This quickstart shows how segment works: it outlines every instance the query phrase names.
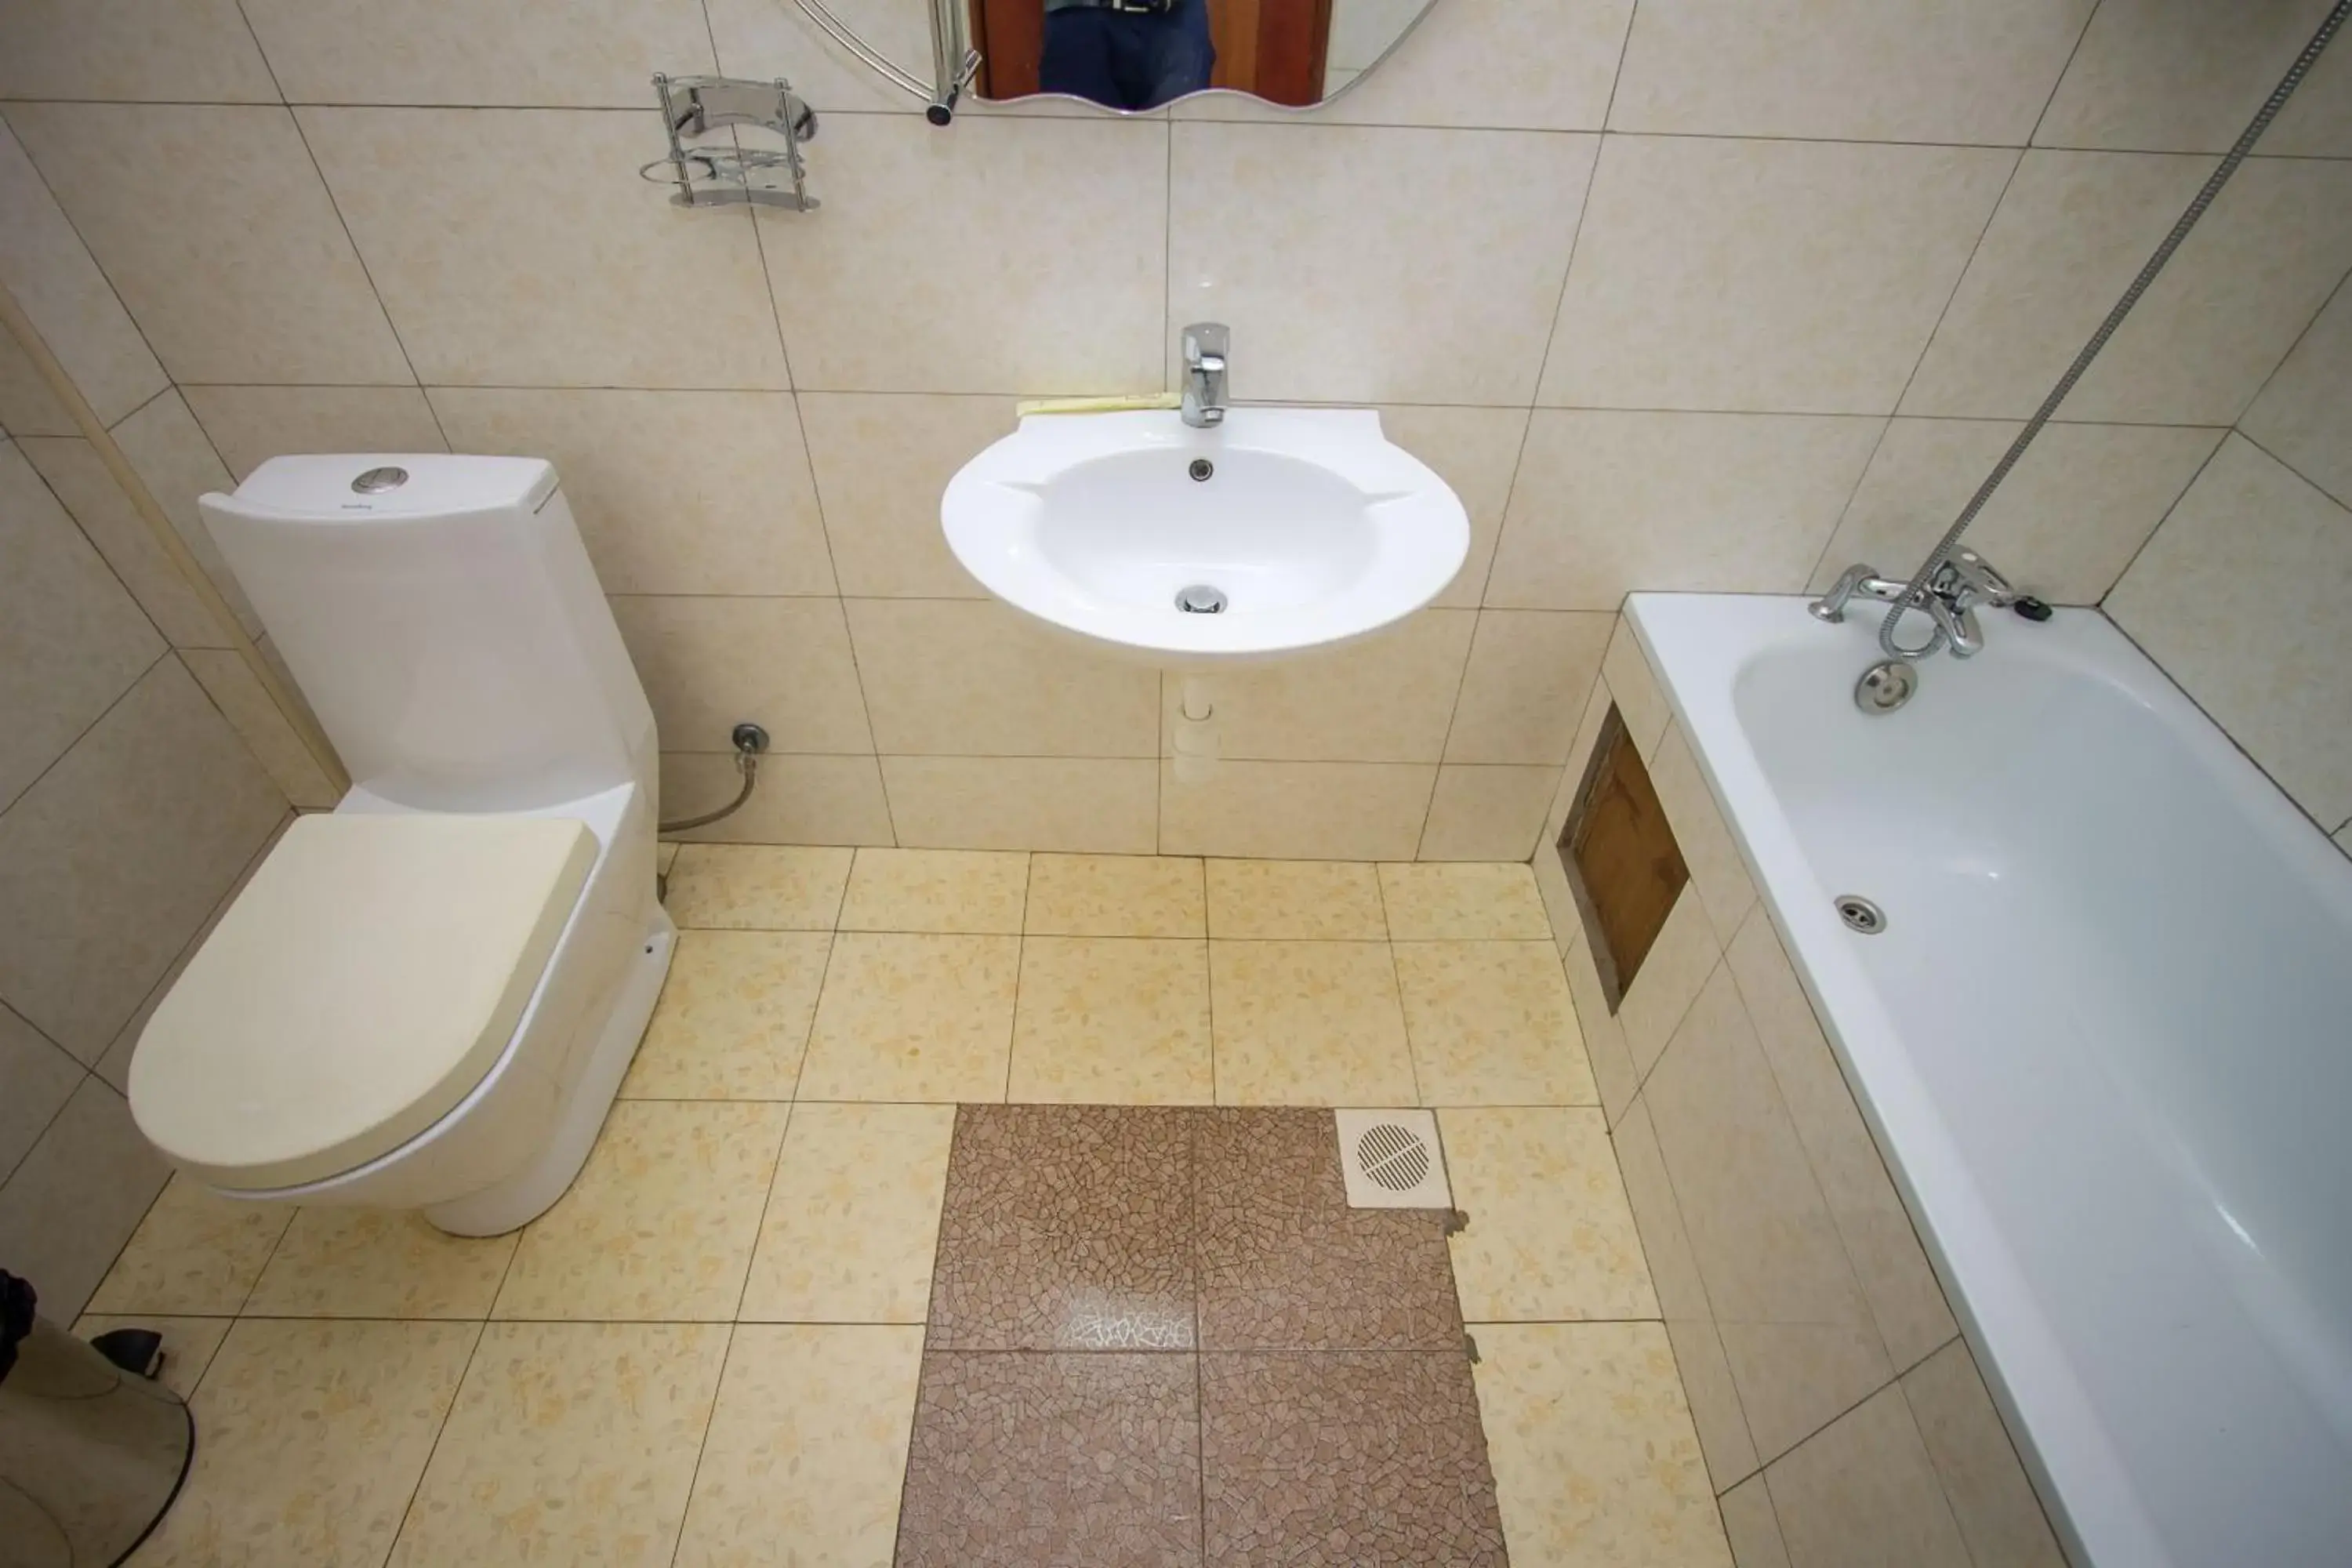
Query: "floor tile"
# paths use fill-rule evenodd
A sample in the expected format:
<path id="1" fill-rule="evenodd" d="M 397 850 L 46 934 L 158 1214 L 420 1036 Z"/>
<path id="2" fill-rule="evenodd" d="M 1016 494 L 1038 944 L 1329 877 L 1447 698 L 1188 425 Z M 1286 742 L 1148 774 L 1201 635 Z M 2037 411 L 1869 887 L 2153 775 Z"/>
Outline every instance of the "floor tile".
<path id="1" fill-rule="evenodd" d="M 743 1324 L 736 1329 L 695 1479 L 676 1568 L 740 1568 L 776 1563 L 887 1568 L 892 1560 L 922 1352 L 920 1327 Z"/>
<path id="2" fill-rule="evenodd" d="M 839 924 L 843 931 L 1019 934 L 1023 928 L 1030 856 L 1016 852 L 877 848 L 858 849 Z"/>
<path id="3" fill-rule="evenodd" d="M 929 1315 L 929 1348 L 936 1350 L 1180 1350 L 1194 1344 L 1192 1167 L 1193 1116 L 1181 1110 L 1093 1106 L 966 1105 L 958 1110 Z"/>
<path id="4" fill-rule="evenodd" d="M 202 1315 L 233 1315 L 239 1310 L 295 1212 L 290 1206 L 250 1203 L 222 1197 L 186 1175 L 174 1174 L 163 1189 L 87 1306 L 89 1310 L 113 1313 L 155 1312 Z"/>
<path id="5" fill-rule="evenodd" d="M 635 1099 L 789 1100 L 793 1094 L 833 938 L 820 931 L 681 931 L 660 999 L 620 1094 Z"/>
<path id="6" fill-rule="evenodd" d="M 1465 1320 L 1475 1322 L 1657 1318 L 1660 1312 L 1611 1142 L 1597 1110 L 1465 1109 L 1440 1111 L 1440 1128 L 1455 1205 L 1469 1215 L 1469 1226 L 1453 1239 L 1453 1261 Z"/>
<path id="7" fill-rule="evenodd" d="M 1021 939 L 1004 936 L 845 933 L 836 939 L 798 1092 L 804 1098 L 828 1100 L 1001 1101 L 1005 1096 Z"/>
<path id="8" fill-rule="evenodd" d="M 1194 1149 L 1199 1338 L 1206 1350 L 1460 1350 L 1462 1329 L 1440 1212 L 1348 1208 L 1332 1116 L 1318 1110 L 1219 1110 L 1197 1114 Z"/>
<path id="9" fill-rule="evenodd" d="M 75 1322 L 72 1331 L 85 1342 L 114 1330 L 125 1328 L 150 1330 L 162 1333 L 163 1363 L 157 1380 L 184 1399 L 192 1396 L 234 1322 L 233 1319 L 152 1314 L 117 1316 L 86 1313 Z"/>
<path id="10" fill-rule="evenodd" d="M 832 930 L 836 923 L 852 863 L 853 850 L 837 848 L 692 843 L 679 846 L 669 875 L 666 908 L 681 927 L 788 930 Z"/>
<path id="11" fill-rule="evenodd" d="M 1518 863 L 1381 863 L 1377 870 L 1391 939 L 1401 942 L 1428 940 L 1553 940 L 1553 934 L 1529 866 Z"/>
<path id="12" fill-rule="evenodd" d="M 183 1491 L 135 1559 L 140 1568 L 299 1563 L 306 1568 L 376 1568 L 384 1559 L 457 1389 L 479 1330 L 475 1324 L 256 1321 L 236 1323 L 213 1361 L 191 1406 L 200 1436 Z"/>
<path id="13" fill-rule="evenodd" d="M 517 1247 L 518 1237 L 459 1237 L 436 1229 L 418 1214 L 350 1208 L 310 1208 L 297 1213 L 245 1306 L 247 1314 L 280 1317 L 354 1317 L 415 1319 L 480 1319 L 488 1315 Z"/>
<path id="14" fill-rule="evenodd" d="M 1206 942 L 1196 940 L 1031 936 L 1024 939 L 1009 1094 L 1013 1101 L 1114 1104 L 1206 1104 L 1213 1098 Z"/>
<path id="15" fill-rule="evenodd" d="M 1039 854 L 1032 858 L 1024 930 L 1033 934 L 1081 936 L 1184 938 L 1206 936 L 1202 861 L 1195 858 Z"/>
<path id="16" fill-rule="evenodd" d="M 897 1568 L 1189 1568 L 1200 1563 L 1201 1479 L 1195 1358 L 1189 1355 L 1116 1352 L 1038 1354 L 933 1352 L 925 1353 L 902 1508 Z"/>
<path id="17" fill-rule="evenodd" d="M 1201 1359 L 1205 1564 L 1276 1563 L 1309 1568 L 1505 1567 L 1504 1539 L 1470 1366 L 1458 1348 L 1452 1353 L 1204 1354 Z"/>
<path id="18" fill-rule="evenodd" d="M 494 1323 L 487 1326 L 392 1555 L 391 1568 L 553 1563 L 663 1567 L 671 1561 L 727 1349 L 729 1327 L 679 1323 Z"/>
<path id="19" fill-rule="evenodd" d="M 1473 1325 L 1481 1358 L 1474 1373 L 1513 1568 L 1730 1568 L 1729 1552 L 1663 1326 L 1654 1322 Z"/>
<path id="20" fill-rule="evenodd" d="M 1562 963 L 1553 942 L 1436 942 L 1397 943 L 1393 952 L 1422 1103 L 1433 1106 L 1495 1105 L 1598 1105 L 1599 1100 Z"/>
<path id="21" fill-rule="evenodd" d="M 1210 935 L 1222 939 L 1385 940 L 1388 935 L 1373 866 L 1364 862 L 1209 859 L 1205 870 Z"/>
<path id="22" fill-rule="evenodd" d="M 790 1108 L 768 1103 L 620 1101 L 614 1104 L 585 1167 L 562 1200 L 525 1229 L 493 1314 L 500 1319 L 731 1320 L 737 1309 Z"/>
<path id="23" fill-rule="evenodd" d="M 739 1316 L 746 1321 L 921 1324 L 929 1301 L 955 1110 L 945 1105 L 830 1104 L 802 1102 L 792 1111 Z"/>
<path id="24" fill-rule="evenodd" d="M 1390 950 L 1386 944 L 1342 942 L 1211 942 L 1213 1059 L 1218 1103 L 1347 1106 L 1412 1105 L 1417 1094 Z"/>

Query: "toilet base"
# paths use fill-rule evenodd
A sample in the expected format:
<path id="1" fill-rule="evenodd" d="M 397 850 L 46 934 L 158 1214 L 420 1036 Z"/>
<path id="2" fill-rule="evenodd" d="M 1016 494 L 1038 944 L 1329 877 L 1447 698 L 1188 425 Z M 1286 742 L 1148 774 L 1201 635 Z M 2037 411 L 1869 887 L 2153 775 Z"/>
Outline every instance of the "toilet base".
<path id="1" fill-rule="evenodd" d="M 422 1210 L 423 1216 L 442 1232 L 467 1237 L 489 1237 L 516 1230 L 551 1207 L 569 1187 L 584 1164 L 646 1029 L 667 974 L 676 940 L 676 927 L 656 904 L 654 923 L 614 995 L 613 1006 L 544 1151 L 522 1170 L 488 1188 Z"/>

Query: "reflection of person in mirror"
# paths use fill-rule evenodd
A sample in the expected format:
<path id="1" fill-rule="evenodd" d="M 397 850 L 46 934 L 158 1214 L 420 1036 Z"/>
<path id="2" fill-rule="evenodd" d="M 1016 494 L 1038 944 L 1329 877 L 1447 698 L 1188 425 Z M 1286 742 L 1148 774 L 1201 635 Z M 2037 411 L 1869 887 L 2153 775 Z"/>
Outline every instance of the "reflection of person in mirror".
<path id="1" fill-rule="evenodd" d="M 1147 110 L 1210 86 L 1214 57 L 1206 0 L 1045 0 L 1045 32 L 1039 71 L 1041 90 L 1072 94 L 1117 109 Z"/>

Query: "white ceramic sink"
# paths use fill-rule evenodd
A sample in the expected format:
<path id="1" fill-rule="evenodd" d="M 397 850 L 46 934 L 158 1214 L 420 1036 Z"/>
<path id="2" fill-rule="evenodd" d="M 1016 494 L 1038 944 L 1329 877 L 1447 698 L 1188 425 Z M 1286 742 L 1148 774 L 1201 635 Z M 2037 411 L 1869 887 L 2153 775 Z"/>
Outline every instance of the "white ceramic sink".
<path id="1" fill-rule="evenodd" d="M 1052 626 L 1173 667 L 1266 658 L 1359 637 L 1401 618 L 1432 600 L 1457 573 L 1468 550 L 1468 521 L 1458 498 L 1433 470 L 1384 438 L 1376 411 L 1235 408 L 1214 428 L 1188 428 L 1175 411 L 1034 416 L 973 458 L 950 482 L 941 503 L 942 528 L 957 558 L 993 595 Z M 1180 610 L 1179 595 L 1203 588 L 1224 601 L 1219 614 Z"/>

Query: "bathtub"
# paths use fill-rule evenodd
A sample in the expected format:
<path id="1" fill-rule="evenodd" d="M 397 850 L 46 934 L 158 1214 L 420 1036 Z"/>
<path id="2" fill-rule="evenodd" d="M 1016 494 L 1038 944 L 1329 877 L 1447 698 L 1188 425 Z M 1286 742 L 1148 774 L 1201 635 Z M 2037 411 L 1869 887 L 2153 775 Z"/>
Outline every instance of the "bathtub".
<path id="1" fill-rule="evenodd" d="M 1929 660 L 1910 706 L 1887 718 L 1862 715 L 1849 698 L 1855 675 L 1877 658 L 1875 605 L 1827 627 L 1796 598 L 1635 594 L 1626 609 L 1905 1196 L 1994 1394 L 2076 1563 L 2119 1568 L 2352 1564 L 2352 866 L 2132 644 L 2095 611 L 2063 611 L 2045 626 L 1997 615 L 1979 658 Z M 1848 931 L 1833 900 L 1853 892 L 1885 910 L 1882 933 Z"/>

